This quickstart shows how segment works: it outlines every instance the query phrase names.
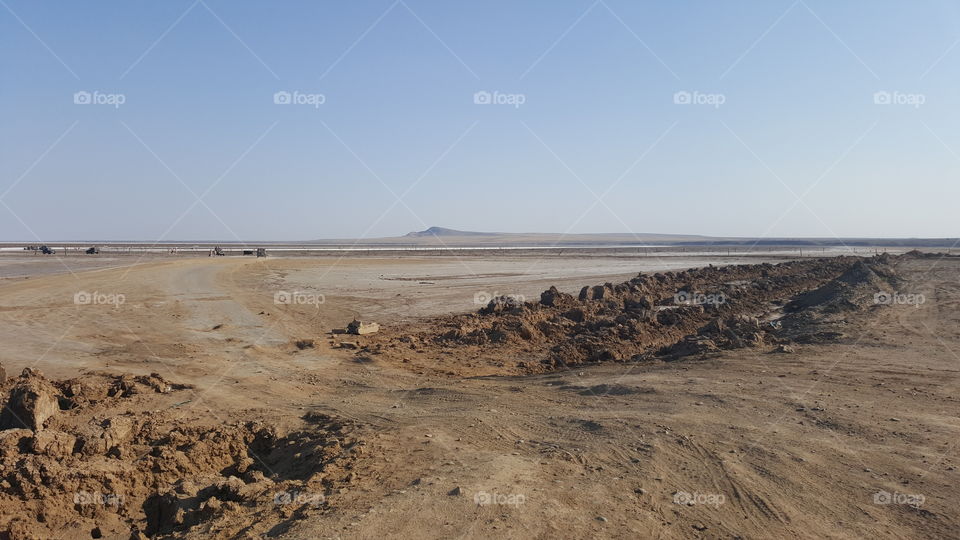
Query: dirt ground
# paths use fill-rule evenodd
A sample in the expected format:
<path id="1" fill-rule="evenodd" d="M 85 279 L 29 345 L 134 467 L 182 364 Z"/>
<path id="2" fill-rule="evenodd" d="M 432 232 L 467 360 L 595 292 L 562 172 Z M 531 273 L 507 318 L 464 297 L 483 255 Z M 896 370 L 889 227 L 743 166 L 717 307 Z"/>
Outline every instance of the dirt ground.
<path id="1" fill-rule="evenodd" d="M 779 263 L 786 258 L 700 256 L 645 257 L 530 253 L 507 256 L 351 258 L 116 258 L 99 262 L 2 257 L 0 267 L 0 327 L 7 392 L 48 388 L 68 401 L 41 428 L 0 430 L 0 531 L 11 538 L 130 538 L 134 522 L 140 535 L 164 537 L 401 538 L 770 538 L 955 538 L 960 527 L 958 462 L 960 339 L 960 259 L 896 258 L 900 297 L 923 294 L 923 302 L 898 302 L 835 314 L 843 335 L 832 341 L 791 344 L 792 352 L 774 353 L 775 344 L 710 352 L 674 360 L 629 358 L 529 374 L 453 369 L 462 364 L 461 348 L 437 348 L 435 357 L 364 354 L 338 345 L 348 338 L 332 332 L 356 318 L 381 323 L 382 335 L 353 339 L 360 347 L 433 317 L 475 311 L 496 296 L 511 295 L 535 303 L 550 285 L 575 296 L 582 286 L 623 282 L 644 274 L 713 265 Z M 518 348 L 479 351 L 514 362 L 528 361 L 539 350 Z M 19 377 L 25 367 L 43 372 Z"/>

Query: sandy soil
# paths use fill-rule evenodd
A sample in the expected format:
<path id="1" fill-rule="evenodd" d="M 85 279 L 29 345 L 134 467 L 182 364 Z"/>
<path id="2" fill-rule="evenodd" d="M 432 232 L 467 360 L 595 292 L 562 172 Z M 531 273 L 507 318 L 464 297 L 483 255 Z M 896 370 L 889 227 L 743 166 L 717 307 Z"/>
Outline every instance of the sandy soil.
<path id="1" fill-rule="evenodd" d="M 122 258 L 65 270 L 61 261 L 20 261 L 0 284 L 0 337 L 5 345 L 2 363 L 9 376 L 37 367 L 50 379 L 70 379 L 89 371 L 159 376 L 190 388 L 147 394 L 59 421 L 67 431 L 118 408 L 133 416 L 146 413 L 175 426 L 222 426 L 258 420 L 287 431 L 304 429 L 306 413 L 329 415 L 355 425 L 365 451 L 350 464 L 351 477 L 323 485 L 323 510 L 282 516 L 263 511 L 236 512 L 171 535 L 240 537 L 270 535 L 292 538 L 578 538 L 955 537 L 960 521 L 956 443 L 960 429 L 957 393 L 960 335 L 960 260 L 903 259 L 897 266 L 905 281 L 900 291 L 924 294 L 923 305 L 896 305 L 849 313 L 842 341 L 797 347 L 794 354 L 770 354 L 768 349 L 742 349 L 674 362 L 612 363 L 535 375 L 482 377 L 410 369 L 403 364 L 332 347 L 329 332 L 357 317 L 395 328 L 426 317 L 477 309 L 476 301 L 500 293 L 535 299 L 550 285 L 573 294 L 582 286 L 627 280 L 638 272 L 765 260 L 559 256 L 384 258 L 153 258 L 138 263 Z M 4 506 L 4 511 L 50 535 L 74 538 L 105 519 L 103 513 L 77 514 L 74 529 L 46 529 L 31 505 Z M 105 537 L 129 538 L 116 519 L 96 532 Z M 278 505 L 267 490 L 253 504 Z M 297 340 L 313 340 L 313 346 L 300 350 Z M 275 303 L 285 292 L 295 303 Z M 151 444 L 147 433 L 131 444 Z M 7 483 L 17 473 L 3 470 Z"/>

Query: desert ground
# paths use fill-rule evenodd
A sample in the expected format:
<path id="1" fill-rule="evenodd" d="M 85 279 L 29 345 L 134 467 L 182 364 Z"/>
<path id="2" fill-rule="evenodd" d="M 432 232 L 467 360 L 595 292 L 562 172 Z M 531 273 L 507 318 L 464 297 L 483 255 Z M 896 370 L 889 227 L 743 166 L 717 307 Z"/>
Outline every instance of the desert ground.
<path id="1" fill-rule="evenodd" d="M 960 258 L 910 254 L 817 260 L 785 253 L 728 256 L 722 253 L 524 252 L 494 254 L 270 257 L 0 255 L 0 330 L 7 405 L 0 435 L 0 536 L 10 538 L 863 538 L 957 538 L 960 521 L 956 441 L 960 440 Z M 677 305 L 673 293 L 685 282 L 725 288 L 737 302 L 712 308 Z M 381 331 L 363 337 L 340 333 L 354 319 L 379 323 Z M 620 338 L 595 356 L 587 349 L 613 332 Z M 901 301 L 877 303 L 875 293 L 893 291 Z"/>

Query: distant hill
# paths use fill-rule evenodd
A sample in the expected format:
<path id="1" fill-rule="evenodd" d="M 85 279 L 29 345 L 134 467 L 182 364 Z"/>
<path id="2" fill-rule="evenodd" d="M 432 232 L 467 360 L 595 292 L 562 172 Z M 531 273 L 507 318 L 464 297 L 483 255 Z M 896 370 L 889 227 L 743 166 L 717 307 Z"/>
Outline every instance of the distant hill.
<path id="1" fill-rule="evenodd" d="M 417 238 L 437 236 L 496 236 L 503 233 L 464 231 L 434 226 L 422 231 L 415 231 L 406 234 L 405 237 L 410 238 Z"/>
<path id="2" fill-rule="evenodd" d="M 724 239 L 697 235 L 610 233 L 567 234 L 557 233 L 513 233 L 466 231 L 437 226 L 433 226 L 421 231 L 415 231 L 397 237 L 372 238 L 357 240 L 353 243 L 360 245 L 370 245 L 456 247 L 473 246 L 481 247 L 500 246 L 504 247 L 565 246 L 666 245 L 688 243 L 708 243 Z M 343 243 L 343 240 L 315 240 L 318 244 L 335 243 Z"/>

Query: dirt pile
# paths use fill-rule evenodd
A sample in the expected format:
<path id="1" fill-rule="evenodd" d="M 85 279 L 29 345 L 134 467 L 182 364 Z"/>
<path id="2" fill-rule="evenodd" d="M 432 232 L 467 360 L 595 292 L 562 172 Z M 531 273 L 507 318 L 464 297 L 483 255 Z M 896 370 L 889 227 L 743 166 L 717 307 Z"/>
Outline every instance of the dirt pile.
<path id="1" fill-rule="evenodd" d="M 346 483 L 363 444 L 351 436 L 352 427 L 321 415 L 304 416 L 302 429 L 285 432 L 259 419 L 223 423 L 212 417 L 208 426 L 184 419 L 177 409 L 144 410 L 152 398 L 176 399 L 184 387 L 167 383 L 158 375 L 140 377 L 93 374 L 66 381 L 50 381 L 37 371 L 29 370 L 3 385 L 5 424 L 0 436 L 0 538 L 155 538 L 259 536 L 281 532 L 298 518 L 328 510 L 328 500 Z"/>
<path id="2" fill-rule="evenodd" d="M 388 333 L 364 347 L 358 354 L 389 355 L 397 351 L 422 355 L 441 354 L 452 349 L 481 354 L 519 352 L 540 362 L 518 362 L 514 371 L 502 359 L 494 360 L 508 371 L 535 372 L 592 362 L 636 360 L 656 356 L 676 358 L 724 349 L 781 344 L 808 331 L 811 324 L 823 322 L 822 313 L 837 313 L 865 306 L 865 299 L 879 288 L 895 286 L 896 277 L 890 264 L 893 258 L 885 255 L 867 259 L 844 257 L 804 260 L 783 263 L 700 268 L 677 272 L 642 274 L 624 283 L 583 287 L 576 297 L 552 287 L 541 294 L 540 302 L 519 302 L 513 297 L 497 297 L 476 313 L 431 319 L 414 331 Z M 815 313 L 804 319 L 794 317 L 788 320 L 790 331 L 781 333 L 781 324 L 775 321 L 782 313 Z"/>
<path id="3" fill-rule="evenodd" d="M 897 290 L 903 282 L 897 274 L 893 265 L 895 258 L 888 255 L 883 255 L 860 261 L 837 278 L 817 288 L 797 296 L 784 306 L 785 315 L 778 320 L 777 334 L 782 340 L 806 343 L 834 340 L 844 336 L 845 317 L 847 313 L 872 308 L 879 308 L 877 297 Z M 908 254 L 902 257 L 914 257 Z"/>

